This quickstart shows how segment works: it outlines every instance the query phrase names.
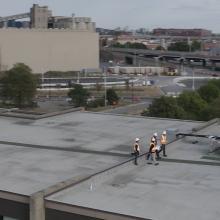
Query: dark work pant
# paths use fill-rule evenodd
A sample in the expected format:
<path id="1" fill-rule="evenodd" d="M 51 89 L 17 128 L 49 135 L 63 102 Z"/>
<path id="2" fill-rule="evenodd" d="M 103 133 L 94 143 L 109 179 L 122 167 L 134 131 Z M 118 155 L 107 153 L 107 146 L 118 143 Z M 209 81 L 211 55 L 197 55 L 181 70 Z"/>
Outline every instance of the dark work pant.
<path id="1" fill-rule="evenodd" d="M 150 156 L 150 152 L 148 152 L 146 156 L 146 160 L 149 160 Z"/>
<path id="2" fill-rule="evenodd" d="M 160 151 L 156 150 L 156 156 L 158 160 L 160 157 L 159 155 Z"/>
<path id="3" fill-rule="evenodd" d="M 161 148 L 159 152 L 163 151 L 163 156 L 167 155 L 166 154 L 165 144 L 163 144 L 162 143 Z"/>
<path id="4" fill-rule="evenodd" d="M 135 157 L 134 164 L 137 165 L 137 159 L 139 155 L 139 154 L 138 150 L 137 152 L 134 152 Z"/>

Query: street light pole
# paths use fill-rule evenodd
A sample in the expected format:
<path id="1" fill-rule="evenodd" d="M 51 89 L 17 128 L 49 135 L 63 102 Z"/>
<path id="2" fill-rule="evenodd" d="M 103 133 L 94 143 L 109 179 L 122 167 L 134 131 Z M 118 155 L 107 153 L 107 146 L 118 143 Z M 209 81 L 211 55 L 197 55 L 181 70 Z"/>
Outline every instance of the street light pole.
<path id="1" fill-rule="evenodd" d="M 193 60 L 190 60 L 192 71 L 192 90 L 195 91 L 195 87 L 194 78 L 194 71 Z"/>
<path id="2" fill-rule="evenodd" d="M 104 82 L 104 102 L 106 108 L 107 105 L 107 96 L 106 83 L 106 67 L 103 68 Z"/>
<path id="3" fill-rule="evenodd" d="M 194 66 L 192 70 L 193 76 L 193 82 L 192 89 L 194 92 L 195 88 L 194 75 Z"/>
<path id="4" fill-rule="evenodd" d="M 135 58 L 134 64 L 136 67 L 137 63 L 137 52 L 135 48 L 135 55 L 134 59 Z"/>
<path id="5" fill-rule="evenodd" d="M 42 70 L 41 80 L 41 84 L 42 90 L 44 88 L 44 84 L 43 86 L 44 82 L 44 72 Z"/>

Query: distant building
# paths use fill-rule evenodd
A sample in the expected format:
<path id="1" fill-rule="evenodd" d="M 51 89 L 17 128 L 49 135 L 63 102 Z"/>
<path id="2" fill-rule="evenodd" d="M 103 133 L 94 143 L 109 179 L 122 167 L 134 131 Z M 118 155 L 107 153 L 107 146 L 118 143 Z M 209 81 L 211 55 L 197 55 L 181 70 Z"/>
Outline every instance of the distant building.
<path id="1" fill-rule="evenodd" d="M 194 37 L 205 37 L 213 35 L 211 34 L 213 33 L 209 30 L 203 29 L 172 29 L 156 28 L 158 29 L 153 29 L 153 34 L 157 36 L 162 36 L 160 35 L 169 36 L 177 36 Z"/>
<path id="2" fill-rule="evenodd" d="M 32 28 L 42 28 L 47 29 L 48 27 L 48 23 L 49 17 L 53 16 L 52 15 L 52 13 L 49 9 L 48 11 L 48 6 L 42 6 L 42 7 L 36 4 L 34 4 L 32 8 L 30 10 L 31 27 Z"/>
<path id="3" fill-rule="evenodd" d="M 93 22 L 92 23 L 91 18 L 87 17 L 77 17 L 71 16 L 73 17 L 54 16 L 56 17 L 51 17 L 49 18 L 48 27 L 51 28 L 65 29 L 69 29 L 81 31 L 90 31 L 95 32 L 96 28 L 95 22 Z"/>
<path id="4" fill-rule="evenodd" d="M 39 6 L 38 4 L 34 4 L 31 9 L 29 13 L 26 13 L 9 16 L 4 17 L 0 17 L 0 28 L 5 28 L 9 27 L 18 28 L 22 28 L 43 29 L 49 29 L 53 28 L 64 29 L 70 29 L 78 31 L 90 31 L 95 32 L 96 30 L 96 26 L 95 22 L 92 22 L 91 18 L 87 17 L 76 17 L 73 13 L 72 17 L 60 16 L 52 16 L 52 11 L 48 9 L 48 6 Z M 30 19 L 30 21 L 24 21 L 20 22 L 16 21 L 20 19 L 24 19 L 24 18 Z"/>

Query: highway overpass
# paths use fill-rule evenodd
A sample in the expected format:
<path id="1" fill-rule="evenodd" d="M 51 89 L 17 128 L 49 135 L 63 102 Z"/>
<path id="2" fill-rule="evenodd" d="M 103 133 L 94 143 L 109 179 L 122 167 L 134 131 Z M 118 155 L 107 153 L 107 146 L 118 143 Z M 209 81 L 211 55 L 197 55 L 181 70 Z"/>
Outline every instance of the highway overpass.
<path id="1" fill-rule="evenodd" d="M 110 48 L 103 48 L 102 50 L 114 53 L 118 53 L 122 54 L 126 57 L 134 60 L 135 59 L 142 58 L 140 59 L 149 58 L 157 58 L 160 60 L 166 61 L 173 60 L 179 61 L 179 63 L 187 62 L 189 65 L 191 61 L 196 62 L 202 62 L 202 65 L 205 66 L 209 64 L 213 67 L 215 67 L 217 63 L 220 63 L 220 55 L 216 56 L 213 56 L 208 54 L 204 52 L 188 52 L 168 51 L 153 50 L 137 49 L 117 48 L 113 48 L 108 47 Z"/>

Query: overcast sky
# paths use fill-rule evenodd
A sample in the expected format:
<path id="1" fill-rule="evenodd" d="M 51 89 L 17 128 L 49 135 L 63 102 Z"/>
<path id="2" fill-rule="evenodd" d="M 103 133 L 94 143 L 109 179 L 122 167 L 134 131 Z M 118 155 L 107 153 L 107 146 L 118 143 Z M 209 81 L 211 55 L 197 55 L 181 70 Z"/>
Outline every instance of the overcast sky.
<path id="1" fill-rule="evenodd" d="M 77 16 L 87 16 L 97 23 L 97 27 L 109 28 L 124 27 L 128 26 L 131 29 L 143 27 L 144 28 L 151 29 L 159 27 L 170 28 L 204 28 L 220 33 L 220 0 L 0 0 L 0 16 L 3 16 L 26 12 L 29 10 L 33 3 L 37 3 L 41 5 L 48 5 L 53 12 L 53 15 L 60 15 L 69 16 L 73 13 Z"/>

